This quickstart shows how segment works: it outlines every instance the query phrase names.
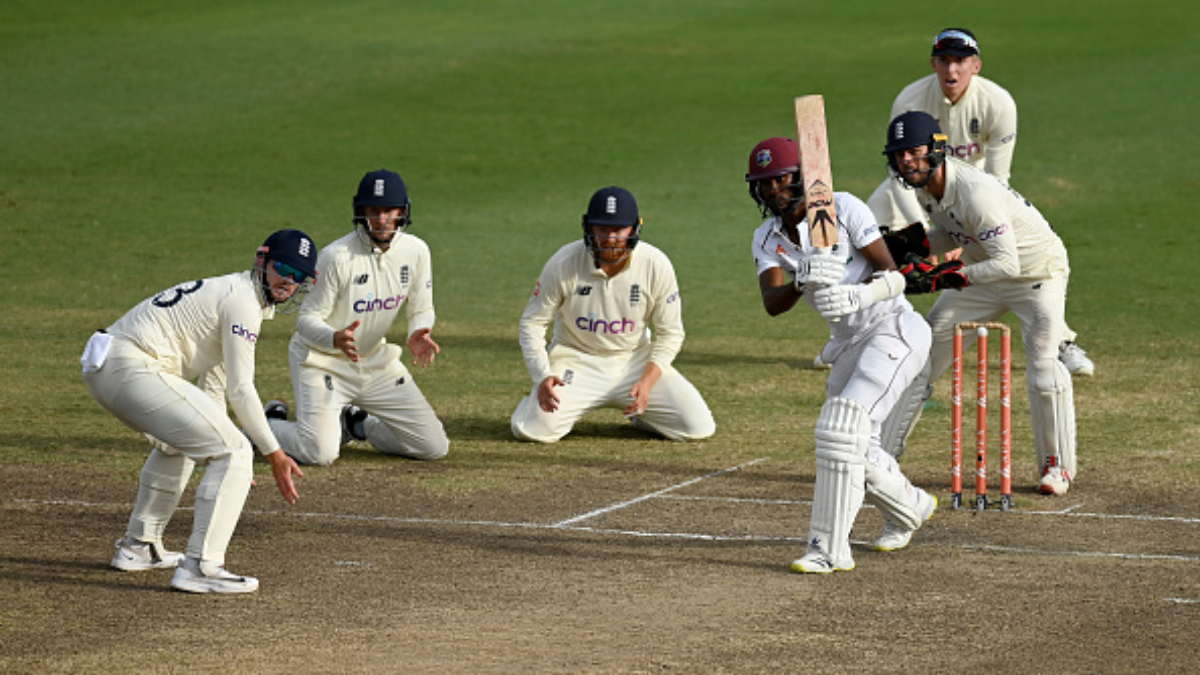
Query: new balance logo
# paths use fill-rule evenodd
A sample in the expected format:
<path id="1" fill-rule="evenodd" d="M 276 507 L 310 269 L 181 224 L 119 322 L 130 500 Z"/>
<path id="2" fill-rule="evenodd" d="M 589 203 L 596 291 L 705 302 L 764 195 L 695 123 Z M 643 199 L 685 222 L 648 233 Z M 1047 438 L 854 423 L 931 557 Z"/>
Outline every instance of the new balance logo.
<path id="1" fill-rule="evenodd" d="M 591 294 L 592 288 L 591 286 L 583 286 L 576 289 L 576 294 L 582 296 L 587 296 Z"/>
<path id="2" fill-rule="evenodd" d="M 362 275 L 354 279 L 354 284 L 359 285 L 363 285 L 367 283 L 369 279 L 369 274 L 362 274 Z"/>

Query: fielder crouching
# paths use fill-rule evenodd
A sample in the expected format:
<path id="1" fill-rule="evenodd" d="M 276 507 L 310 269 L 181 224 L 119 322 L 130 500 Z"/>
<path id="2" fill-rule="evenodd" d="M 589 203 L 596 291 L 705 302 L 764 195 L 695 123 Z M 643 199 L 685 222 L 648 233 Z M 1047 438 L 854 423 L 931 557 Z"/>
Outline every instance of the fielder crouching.
<path id="1" fill-rule="evenodd" d="M 1077 474 L 1075 416 L 1071 374 L 1059 357 L 1059 346 L 1066 334 L 1065 309 L 1069 262 L 1064 244 L 1035 206 L 998 178 L 946 155 L 946 137 L 936 120 L 925 112 L 912 111 L 896 116 L 889 124 L 884 153 L 893 176 L 914 192 L 932 225 L 928 231 L 908 227 L 887 238 L 894 257 L 909 259 L 907 282 L 909 294 L 955 289 L 939 295 L 927 317 L 933 332 L 929 382 L 935 382 L 951 365 L 954 326 L 959 323 L 996 321 L 1010 311 L 1019 318 L 1027 360 L 1027 384 L 1037 456 L 1038 491 L 1050 495 L 1065 495 Z M 962 258 L 935 266 L 923 264 L 919 259 L 960 247 L 964 250 Z"/>
<path id="2" fill-rule="evenodd" d="M 153 448 L 141 472 L 139 492 L 124 538 L 117 541 L 112 567 L 125 571 L 175 568 L 172 587 L 193 593 L 248 593 L 258 589 L 258 579 L 225 571 L 225 555 L 253 480 L 251 439 L 269 460 L 275 481 L 284 499 L 293 505 L 299 497 L 292 478 L 304 474 L 284 452 L 270 430 L 254 383 L 255 349 L 262 321 L 273 317 L 277 307 L 291 305 L 306 291 L 315 273 L 317 247 L 307 235 L 296 230 L 281 230 L 271 235 L 259 250 L 253 270 L 181 283 L 138 304 L 115 323 L 91 336 L 82 358 L 83 377 L 93 398 L 123 423 L 148 437 Z M 196 492 L 193 528 L 185 554 L 165 550 L 162 538 L 196 463 L 206 467 Z M 226 415 L 226 398 L 246 434 Z"/>

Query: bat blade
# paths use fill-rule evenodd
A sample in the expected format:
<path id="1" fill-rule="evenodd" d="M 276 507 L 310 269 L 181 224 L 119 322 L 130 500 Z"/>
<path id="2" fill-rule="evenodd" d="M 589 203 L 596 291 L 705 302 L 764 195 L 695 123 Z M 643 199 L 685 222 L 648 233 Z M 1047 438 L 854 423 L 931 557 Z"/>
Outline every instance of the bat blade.
<path id="1" fill-rule="evenodd" d="M 809 95 L 795 98 L 795 112 L 797 128 L 797 137 L 806 206 L 806 217 L 811 244 L 822 253 L 827 253 L 838 241 L 837 216 L 835 204 L 828 147 L 823 95 Z"/>

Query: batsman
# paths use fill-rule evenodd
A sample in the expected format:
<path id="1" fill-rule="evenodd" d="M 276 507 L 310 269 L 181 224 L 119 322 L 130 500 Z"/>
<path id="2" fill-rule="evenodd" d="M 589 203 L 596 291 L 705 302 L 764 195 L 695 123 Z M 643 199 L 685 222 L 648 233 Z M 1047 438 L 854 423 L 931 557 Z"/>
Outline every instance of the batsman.
<path id="1" fill-rule="evenodd" d="M 893 457 L 881 449 L 880 427 L 908 384 L 924 367 L 930 347 L 930 328 L 903 295 L 904 282 L 865 203 L 847 192 L 832 192 L 827 155 L 824 162 L 801 162 L 802 149 L 790 138 L 770 138 L 759 143 L 752 151 L 746 176 L 750 194 L 765 219 L 753 235 L 752 251 L 765 310 L 773 317 L 791 310 L 802 299 L 825 319 L 832 337 L 820 357 L 831 366 L 826 385 L 826 398 L 815 428 L 816 480 L 806 554 L 790 565 L 794 572 L 823 574 L 854 569 L 855 563 L 850 546 L 850 532 L 865 498 L 885 516 L 886 526 L 872 548 L 882 551 L 901 550 L 936 509 L 937 499 L 909 482 Z M 805 199 L 806 188 L 818 182 L 832 199 Z M 803 140 L 805 116 L 798 114 L 798 129 Z M 822 111 L 819 136 L 825 136 Z M 832 226 L 822 231 L 822 221 Z"/>

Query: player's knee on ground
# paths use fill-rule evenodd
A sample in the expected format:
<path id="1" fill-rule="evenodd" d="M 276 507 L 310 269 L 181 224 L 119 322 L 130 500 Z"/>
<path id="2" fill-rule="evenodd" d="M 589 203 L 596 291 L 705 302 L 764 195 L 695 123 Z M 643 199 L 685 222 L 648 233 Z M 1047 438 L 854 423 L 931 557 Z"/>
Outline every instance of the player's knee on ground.
<path id="1" fill-rule="evenodd" d="M 289 449 L 285 443 L 286 452 L 298 463 L 305 465 L 328 466 L 338 459 L 340 452 L 340 446 L 341 438 L 340 431 L 336 434 L 318 434 L 316 430 L 303 423 L 297 423 L 296 428 L 297 432 L 295 445 Z"/>
<path id="2" fill-rule="evenodd" d="M 440 423 L 428 419 L 428 424 L 411 429 L 399 429 L 390 427 L 380 419 L 370 415 L 364 424 L 367 440 L 376 449 L 387 454 L 427 461 L 443 459 L 449 452 L 449 440 Z"/>
<path id="3" fill-rule="evenodd" d="M 632 420 L 634 426 L 657 434 L 668 440 L 675 441 L 697 441 L 707 439 L 715 433 L 716 425 L 711 413 L 706 411 L 704 415 L 696 414 L 677 418 L 673 426 L 655 423 L 639 417 Z"/>
<path id="4" fill-rule="evenodd" d="M 536 418 L 531 420 L 517 414 L 510 419 L 510 427 L 513 435 L 517 440 L 529 442 L 552 443 L 559 441 L 566 434 L 549 429 Z"/>

